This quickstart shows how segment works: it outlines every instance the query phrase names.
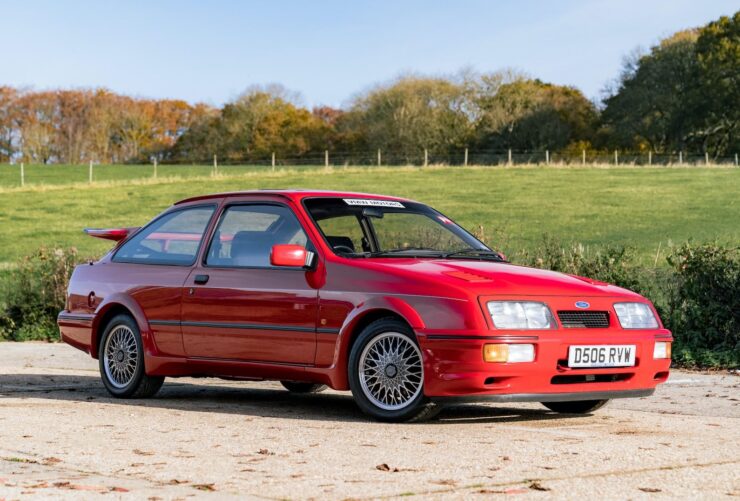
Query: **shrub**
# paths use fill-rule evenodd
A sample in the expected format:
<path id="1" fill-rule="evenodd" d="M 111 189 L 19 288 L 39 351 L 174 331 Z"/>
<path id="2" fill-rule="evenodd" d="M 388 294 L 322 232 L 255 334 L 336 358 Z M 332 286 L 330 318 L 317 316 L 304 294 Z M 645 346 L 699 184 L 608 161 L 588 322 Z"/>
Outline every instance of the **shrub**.
<path id="1" fill-rule="evenodd" d="M 54 249 L 40 248 L 36 253 L 21 260 L 17 268 L 11 271 L 2 292 L 2 310 L 0 310 L 0 338 L 19 341 L 28 340 L 55 340 L 59 337 L 56 322 L 57 315 L 65 306 L 67 284 L 72 271 L 78 260 L 76 249 Z"/>
<path id="2" fill-rule="evenodd" d="M 675 273 L 676 286 L 670 295 L 668 321 L 676 338 L 674 359 L 685 365 L 713 366 L 718 365 L 734 367 L 740 366 L 740 249 L 725 247 L 715 244 L 695 244 L 687 243 L 675 249 L 667 258 Z"/>
<path id="3" fill-rule="evenodd" d="M 649 268 L 638 266 L 631 249 L 611 246 L 591 249 L 576 243 L 564 243 L 546 235 L 540 244 L 530 251 L 520 251 L 512 256 L 512 261 L 533 266 L 596 279 L 633 290 L 649 298 L 655 305 L 664 323 L 674 334 L 674 363 L 691 367 L 740 367 L 740 249 L 712 244 L 685 244 L 674 249 L 666 260 L 671 267 Z M 23 259 L 9 275 L 0 294 L 0 339 L 17 340 L 57 340 L 56 316 L 65 305 L 67 283 L 75 264 L 80 261 L 74 248 L 66 250 L 41 248 L 37 253 Z M 506 237 L 492 232 L 498 242 Z M 478 231 L 483 238 L 483 226 Z"/>
<path id="4" fill-rule="evenodd" d="M 530 251 L 524 251 L 516 255 L 514 259 L 522 263 L 539 268 L 543 268 L 602 281 L 639 292 L 643 291 L 645 287 L 640 279 L 641 270 L 633 264 L 634 258 L 632 250 L 626 247 L 608 246 L 592 250 L 579 243 L 565 243 L 550 236 L 544 235 L 541 244 Z"/>

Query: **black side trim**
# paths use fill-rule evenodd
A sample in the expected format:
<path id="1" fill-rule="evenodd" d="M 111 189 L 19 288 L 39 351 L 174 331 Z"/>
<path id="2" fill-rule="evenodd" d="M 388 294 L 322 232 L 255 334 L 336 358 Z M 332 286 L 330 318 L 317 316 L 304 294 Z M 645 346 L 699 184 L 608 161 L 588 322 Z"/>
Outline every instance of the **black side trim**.
<path id="1" fill-rule="evenodd" d="M 179 326 L 180 322 L 178 321 L 162 320 L 149 320 L 149 324 L 151 325 L 172 326 Z"/>
<path id="2" fill-rule="evenodd" d="M 316 331 L 317 333 L 334 334 L 339 334 L 340 330 L 339 329 L 327 328 L 317 328 Z"/>
<path id="3" fill-rule="evenodd" d="M 496 336 L 472 335 L 428 335 L 426 339 L 433 340 L 491 340 L 506 341 L 529 340 L 537 340 L 539 336 L 513 335 L 509 336 L 505 335 Z"/>
<path id="4" fill-rule="evenodd" d="M 321 333 L 336 334 L 340 333 L 338 329 L 326 329 L 328 328 L 319 329 L 308 327 L 304 327 L 273 325 L 248 324 L 221 322 L 208 322 L 186 321 L 181 322 L 169 320 L 151 320 L 148 322 L 152 325 L 175 326 L 203 327 L 208 328 L 223 328 L 253 330 L 267 330 L 276 331 Z"/>
<path id="5" fill-rule="evenodd" d="M 653 388 L 649 389 L 625 390 L 561 393 L 508 394 L 496 395 L 480 395 L 453 397 L 432 397 L 433 401 L 443 404 L 477 402 L 499 402 L 503 403 L 524 402 L 560 402 L 569 401 L 600 400 L 620 398 L 631 398 L 646 397 L 651 395 L 656 391 Z"/>

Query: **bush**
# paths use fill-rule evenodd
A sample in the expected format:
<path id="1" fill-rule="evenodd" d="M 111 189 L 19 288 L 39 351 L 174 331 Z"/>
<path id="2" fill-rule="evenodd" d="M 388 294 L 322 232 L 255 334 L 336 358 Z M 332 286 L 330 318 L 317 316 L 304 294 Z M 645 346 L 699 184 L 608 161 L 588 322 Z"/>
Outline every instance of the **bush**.
<path id="1" fill-rule="evenodd" d="M 740 249 L 713 244 L 685 244 L 674 249 L 667 258 L 670 267 L 650 268 L 638 266 L 630 249 L 610 246 L 592 249 L 576 243 L 564 243 L 546 235 L 540 244 L 530 251 L 522 251 L 512 256 L 512 261 L 603 281 L 633 290 L 647 297 L 654 303 L 665 325 L 675 335 L 673 362 L 686 367 L 740 367 Z M 17 340 L 58 340 L 56 321 L 57 313 L 64 308 L 68 281 L 75 264 L 80 261 L 75 249 L 42 249 L 34 255 L 24 258 L 9 275 L 0 294 L 0 339 Z M 496 241 L 505 241 L 505 237 L 494 232 Z M 483 238 L 483 227 L 478 231 Z"/>
<path id="2" fill-rule="evenodd" d="M 716 244 L 695 245 L 688 243 L 675 249 L 667 258 L 675 273 L 676 286 L 670 295 L 668 321 L 676 338 L 674 359 L 685 365 L 698 366 L 723 366 L 740 367 L 740 249 L 723 247 Z"/>
<path id="3" fill-rule="evenodd" d="M 516 261 L 532 266 L 590 278 L 616 285 L 641 293 L 645 288 L 640 278 L 642 271 L 633 264 L 634 258 L 632 250 L 624 247 L 608 246 L 592 250 L 579 243 L 566 243 L 545 234 L 541 244 L 531 251 L 524 251 L 515 256 Z"/>
<path id="4" fill-rule="evenodd" d="M 17 268 L 11 271 L 2 293 L 0 304 L 0 338 L 14 341 L 35 340 L 58 340 L 58 329 L 56 325 L 56 316 L 65 306 L 67 284 L 78 258 L 76 249 L 51 249 L 41 248 L 36 253 L 21 260 Z"/>
<path id="5" fill-rule="evenodd" d="M 740 253 L 738 248 L 723 247 L 716 244 L 697 244 L 687 243 L 674 249 L 667 258 L 670 267 L 648 268 L 636 265 L 633 253 L 627 248 L 609 246 L 592 250 L 576 243 L 564 243 L 546 235 L 534 250 L 519 252 L 512 260 L 523 264 L 586 277 L 617 285 L 637 292 L 651 300 L 658 311 L 664 324 L 674 334 L 673 360 L 678 365 L 686 367 L 717 367 L 740 368 Z"/>

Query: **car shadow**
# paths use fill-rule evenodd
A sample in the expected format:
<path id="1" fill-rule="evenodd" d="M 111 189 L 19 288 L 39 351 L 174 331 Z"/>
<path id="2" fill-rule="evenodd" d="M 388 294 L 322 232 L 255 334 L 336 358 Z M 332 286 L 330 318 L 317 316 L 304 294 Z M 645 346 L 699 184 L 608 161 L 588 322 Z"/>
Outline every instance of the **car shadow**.
<path id="1" fill-rule="evenodd" d="M 31 374 L 0 374 L 0 397 L 33 398 L 81 402 L 93 402 L 145 408 L 158 408 L 182 411 L 207 412 L 305 420 L 355 422 L 372 421 L 358 409 L 349 393 L 292 394 L 283 389 L 253 388 L 248 381 L 238 385 L 199 384 L 190 379 L 185 382 L 170 378 L 155 397 L 147 399 L 119 399 L 109 396 L 98 376 Z M 509 423 L 571 418 L 575 416 L 557 414 L 544 409 L 508 407 L 488 404 L 461 404 L 445 407 L 435 420 L 430 421 L 425 424 L 492 423 Z"/>

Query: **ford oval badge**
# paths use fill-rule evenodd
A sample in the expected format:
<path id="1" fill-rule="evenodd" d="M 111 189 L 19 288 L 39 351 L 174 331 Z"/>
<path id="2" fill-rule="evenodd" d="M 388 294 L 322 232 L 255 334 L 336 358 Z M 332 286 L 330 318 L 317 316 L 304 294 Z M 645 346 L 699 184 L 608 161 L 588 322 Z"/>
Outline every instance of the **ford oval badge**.
<path id="1" fill-rule="evenodd" d="M 576 307 L 580 309 L 585 309 L 590 307 L 590 305 L 588 302 L 584 301 L 577 301 L 575 304 Z"/>

